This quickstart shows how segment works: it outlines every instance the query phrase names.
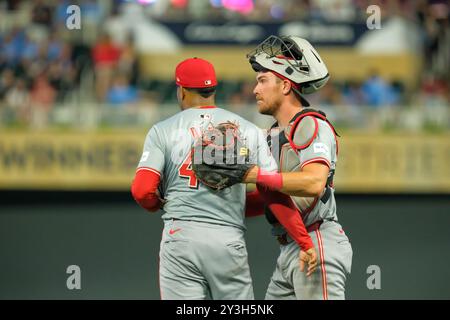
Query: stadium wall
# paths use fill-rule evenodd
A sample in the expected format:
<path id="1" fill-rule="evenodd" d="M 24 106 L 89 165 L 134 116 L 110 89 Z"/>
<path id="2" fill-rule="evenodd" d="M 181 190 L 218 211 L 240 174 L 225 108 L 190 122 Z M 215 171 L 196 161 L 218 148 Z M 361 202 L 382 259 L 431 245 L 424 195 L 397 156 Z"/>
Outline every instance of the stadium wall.
<path id="1" fill-rule="evenodd" d="M 148 214 L 134 203 L 129 193 L 117 192 L 11 192 L 1 191 L 0 196 L 0 299 L 159 299 L 158 276 L 158 254 L 162 223 L 159 213 Z M 448 196 L 435 196 L 337 195 L 339 219 L 351 241 L 354 250 L 352 272 L 347 285 L 347 299 L 449 299 L 450 259 L 448 226 L 450 222 L 450 200 Z M 277 244 L 270 234 L 270 229 L 263 217 L 247 219 L 247 244 L 256 297 L 262 300 L 279 251 Z M 66 272 L 69 265 L 78 265 L 81 270 L 81 290 L 69 290 L 65 284 L 69 276 Z M 378 266 L 380 270 L 380 289 L 369 289 L 367 285 L 371 273 L 367 271 L 370 266 Z"/>

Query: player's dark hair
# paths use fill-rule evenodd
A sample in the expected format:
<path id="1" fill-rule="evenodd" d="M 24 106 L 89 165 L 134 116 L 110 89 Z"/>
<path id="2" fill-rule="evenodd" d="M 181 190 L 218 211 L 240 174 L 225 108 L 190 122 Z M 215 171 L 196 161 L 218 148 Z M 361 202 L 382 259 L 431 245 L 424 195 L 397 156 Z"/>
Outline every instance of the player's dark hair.
<path id="1" fill-rule="evenodd" d="M 214 87 L 202 88 L 184 88 L 187 90 L 194 93 L 198 94 L 204 98 L 208 98 L 212 96 L 212 95 L 216 93 L 216 86 L 212 86 Z"/>

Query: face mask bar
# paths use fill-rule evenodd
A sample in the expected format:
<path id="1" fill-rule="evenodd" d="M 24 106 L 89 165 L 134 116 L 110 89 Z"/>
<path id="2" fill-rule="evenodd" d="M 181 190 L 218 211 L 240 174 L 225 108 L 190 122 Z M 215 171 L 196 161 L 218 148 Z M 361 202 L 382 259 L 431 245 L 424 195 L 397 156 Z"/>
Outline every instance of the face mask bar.
<path id="1" fill-rule="evenodd" d="M 269 59 L 274 57 L 283 58 L 287 61 L 290 66 L 296 71 L 308 75 L 310 68 L 306 60 L 302 54 L 300 48 L 296 47 L 295 43 L 292 41 L 285 41 L 281 38 L 273 35 L 271 35 L 254 49 L 245 56 L 249 59 L 263 53 L 267 55 L 266 58 Z"/>

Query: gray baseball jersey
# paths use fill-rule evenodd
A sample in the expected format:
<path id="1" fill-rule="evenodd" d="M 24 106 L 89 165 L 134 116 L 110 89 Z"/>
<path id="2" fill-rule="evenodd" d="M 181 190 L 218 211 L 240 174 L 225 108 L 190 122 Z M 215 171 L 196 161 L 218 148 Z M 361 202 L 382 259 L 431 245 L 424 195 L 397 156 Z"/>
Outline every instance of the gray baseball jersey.
<path id="1" fill-rule="evenodd" d="M 338 147 L 334 130 L 325 120 L 311 116 L 305 116 L 295 127 L 289 126 L 284 132 L 273 128 L 271 137 L 272 153 L 279 152 L 278 160 L 280 172 L 287 172 L 300 171 L 308 164 L 318 162 L 326 164 L 330 168 L 328 184 L 319 198 L 291 196 L 298 208 L 315 246 L 319 260 L 319 268 L 309 279 L 299 271 L 298 257 L 299 247 L 286 233 L 284 229 L 276 220 L 270 211 L 265 213 L 273 228 L 273 234 L 277 236 L 286 235 L 287 243 L 280 245 L 280 253 L 275 270 L 266 293 L 266 299 L 345 299 L 345 281 L 351 270 L 352 252 L 350 241 L 337 221 L 336 204 L 332 179 L 336 167 Z M 292 137 L 291 144 L 287 139 L 286 135 Z"/>
<path id="2" fill-rule="evenodd" d="M 239 116 L 221 108 L 190 108 L 154 125 L 147 135 L 142 156 L 137 168 L 148 168 L 160 173 L 161 179 L 161 186 L 160 191 L 166 201 L 162 218 L 165 220 L 174 219 L 192 220 L 233 226 L 244 229 L 245 189 L 245 184 L 238 184 L 220 191 L 214 191 L 199 182 L 196 178 L 190 166 L 192 160 L 190 152 L 196 136 L 200 135 L 201 131 L 222 122 L 231 121 L 237 123 L 242 136 L 251 153 L 250 162 L 254 163 L 266 170 L 271 171 L 277 170 L 277 165 L 269 150 L 266 140 L 262 131 L 253 124 Z"/>
<path id="3" fill-rule="evenodd" d="M 195 139 L 201 135 L 203 130 L 209 130 L 219 123 L 231 121 L 238 125 L 242 140 L 250 150 L 250 161 L 269 171 L 277 170 L 276 162 L 271 155 L 263 132 L 254 125 L 237 115 L 223 109 L 212 107 L 205 108 L 190 108 L 154 125 L 147 135 L 142 156 L 138 168 L 145 168 L 160 174 L 161 179 L 159 191 L 166 201 L 163 208 L 164 227 L 160 249 L 160 276 L 161 298 L 166 299 L 254 299 L 244 235 L 245 194 L 246 190 L 245 184 L 240 184 L 218 191 L 214 191 L 197 180 L 191 168 L 191 152 Z"/>

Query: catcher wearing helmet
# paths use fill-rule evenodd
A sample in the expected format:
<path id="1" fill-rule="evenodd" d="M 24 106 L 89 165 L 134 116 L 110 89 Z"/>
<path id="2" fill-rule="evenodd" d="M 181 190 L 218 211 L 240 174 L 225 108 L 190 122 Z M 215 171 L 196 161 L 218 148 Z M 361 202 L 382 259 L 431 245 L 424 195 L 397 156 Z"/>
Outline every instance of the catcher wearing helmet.
<path id="1" fill-rule="evenodd" d="M 248 170 L 243 182 L 257 184 L 257 191 L 247 195 L 247 206 L 259 207 L 268 190 L 281 192 L 290 196 L 310 235 L 319 254 L 319 271 L 307 278 L 300 270 L 296 261 L 299 254 L 301 259 L 302 252 L 286 230 L 286 225 L 280 221 L 266 205 L 264 212 L 268 221 L 272 226 L 272 232 L 280 244 L 280 254 L 266 293 L 266 299 L 345 299 L 345 282 L 350 273 L 353 252 L 350 242 L 342 227 L 338 222 L 333 180 L 337 162 L 338 148 L 337 133 L 323 112 L 309 108 L 309 104 L 304 95 L 315 92 L 324 86 L 330 77 L 327 68 L 319 54 L 307 40 L 293 36 L 282 37 L 270 36 L 246 56 L 256 74 L 256 85 L 253 92 L 256 96 L 258 111 L 263 114 L 272 115 L 276 121 L 270 129 L 268 140 L 271 151 L 279 165 L 279 173 L 269 174 L 255 166 Z"/>

